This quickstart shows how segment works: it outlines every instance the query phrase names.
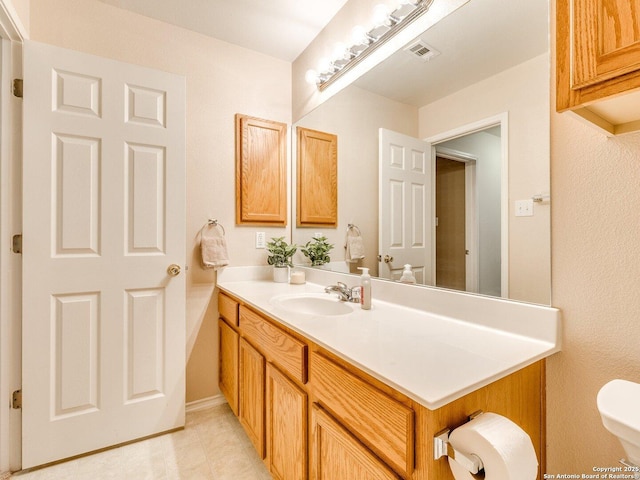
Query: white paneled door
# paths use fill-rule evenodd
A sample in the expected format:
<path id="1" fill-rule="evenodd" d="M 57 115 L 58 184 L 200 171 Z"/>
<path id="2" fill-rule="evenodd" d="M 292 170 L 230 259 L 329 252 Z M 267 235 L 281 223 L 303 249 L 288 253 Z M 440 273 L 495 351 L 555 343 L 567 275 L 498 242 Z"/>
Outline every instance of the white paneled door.
<path id="1" fill-rule="evenodd" d="M 185 262 L 185 85 L 184 77 L 27 41 L 24 51 L 23 287 L 23 469 L 183 426 L 185 393 L 185 274 L 169 275 L 168 268 L 172 263 L 183 269 Z"/>
<path id="2" fill-rule="evenodd" d="M 433 165 L 431 145 L 424 141 L 386 129 L 380 128 L 379 133 L 379 247 L 380 262 L 379 277 L 398 280 L 405 264 L 411 264 L 418 284 L 433 284 L 434 276 L 434 232 L 433 227 L 434 219 L 433 200 L 434 184 Z"/>

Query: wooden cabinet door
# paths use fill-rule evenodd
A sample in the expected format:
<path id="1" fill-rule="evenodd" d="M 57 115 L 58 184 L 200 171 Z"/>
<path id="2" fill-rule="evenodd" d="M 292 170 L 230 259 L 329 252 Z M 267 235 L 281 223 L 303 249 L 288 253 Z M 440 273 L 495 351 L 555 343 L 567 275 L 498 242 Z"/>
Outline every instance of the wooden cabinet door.
<path id="1" fill-rule="evenodd" d="M 272 476 L 279 480 L 307 480 L 307 394 L 269 362 L 266 368 L 266 383 L 267 451 Z"/>
<path id="2" fill-rule="evenodd" d="M 353 479 L 366 480 L 388 480 L 401 478 L 395 473 L 358 441 L 343 427 L 315 403 L 312 408 L 312 439 L 311 462 L 311 480 L 320 480 Z"/>
<path id="3" fill-rule="evenodd" d="M 569 109 L 612 134 L 638 130 L 638 116 L 629 116 L 619 103 L 597 110 L 599 101 L 610 99 L 620 94 L 640 91 L 640 0 L 556 0 L 556 111 L 563 111 Z"/>
<path id="4" fill-rule="evenodd" d="M 573 77 L 572 82 L 573 89 L 590 85 L 640 69 L 640 0 L 572 0 Z"/>
<path id="5" fill-rule="evenodd" d="M 245 340 L 241 337 L 239 345 L 239 419 L 260 457 L 265 458 L 264 438 L 265 378 L 265 360 L 262 354 L 255 349 Z"/>
<path id="6" fill-rule="evenodd" d="M 226 398 L 233 413 L 238 416 L 238 361 L 239 335 L 223 319 L 218 319 L 219 333 L 219 388 Z"/>
<path id="7" fill-rule="evenodd" d="M 236 114 L 236 224 L 258 224 L 274 226 L 286 226 L 287 216 L 287 124 Z"/>
<path id="8" fill-rule="evenodd" d="M 337 227 L 337 135 L 298 127 L 297 192 L 297 226 L 318 226 Z"/>

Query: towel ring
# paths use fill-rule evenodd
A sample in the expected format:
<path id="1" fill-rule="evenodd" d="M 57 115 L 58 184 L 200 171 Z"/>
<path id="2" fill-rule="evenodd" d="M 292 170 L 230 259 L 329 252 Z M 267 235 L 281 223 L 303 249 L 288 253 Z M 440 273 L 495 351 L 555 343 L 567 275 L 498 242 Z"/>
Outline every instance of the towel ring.
<path id="1" fill-rule="evenodd" d="M 204 229 L 209 226 L 216 227 L 220 227 L 222 230 L 223 236 L 227 236 L 224 228 L 222 224 L 219 223 L 217 219 L 209 219 L 205 225 L 201 228 L 200 233 L 201 234 Z"/>
<path id="2" fill-rule="evenodd" d="M 359 228 L 354 224 L 349 223 L 347 226 L 346 234 L 348 238 L 349 236 L 349 231 L 353 230 L 356 232 L 358 236 L 361 236 L 361 232 Z M 347 249 L 346 238 L 344 247 L 345 251 Z"/>
<path id="3" fill-rule="evenodd" d="M 361 235 L 361 231 L 360 230 L 356 225 L 352 224 L 348 224 L 347 228 L 347 232 L 352 229 L 356 231 L 358 235 Z"/>

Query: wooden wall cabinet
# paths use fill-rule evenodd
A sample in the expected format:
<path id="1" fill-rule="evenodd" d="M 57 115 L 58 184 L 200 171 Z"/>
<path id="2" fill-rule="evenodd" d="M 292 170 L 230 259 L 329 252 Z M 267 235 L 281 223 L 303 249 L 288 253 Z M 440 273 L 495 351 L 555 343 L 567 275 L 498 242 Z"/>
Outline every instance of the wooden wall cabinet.
<path id="1" fill-rule="evenodd" d="M 556 107 L 558 111 L 572 110 L 610 135 L 640 130 L 640 31 L 640 0 L 556 0 Z M 622 94 L 627 94 L 624 99 L 617 98 Z"/>
<path id="2" fill-rule="evenodd" d="M 235 120 L 236 138 L 236 223 L 275 226 L 286 226 L 287 216 L 287 124 L 236 114 Z"/>
<path id="3" fill-rule="evenodd" d="M 314 226 L 337 227 L 337 135 L 299 127 L 297 127 L 297 227 Z"/>

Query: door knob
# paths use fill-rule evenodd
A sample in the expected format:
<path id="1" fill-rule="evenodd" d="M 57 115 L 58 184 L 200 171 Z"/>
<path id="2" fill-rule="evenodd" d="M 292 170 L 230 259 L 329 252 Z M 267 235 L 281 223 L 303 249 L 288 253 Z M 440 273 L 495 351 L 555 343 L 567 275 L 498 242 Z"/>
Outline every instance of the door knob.
<path id="1" fill-rule="evenodd" d="M 393 262 L 394 258 L 392 256 L 386 255 L 384 257 L 384 261 L 385 263 L 389 263 Z"/>
<path id="2" fill-rule="evenodd" d="M 176 276 L 180 274 L 181 270 L 180 266 L 176 264 L 171 264 L 167 269 L 167 273 L 171 276 Z"/>

